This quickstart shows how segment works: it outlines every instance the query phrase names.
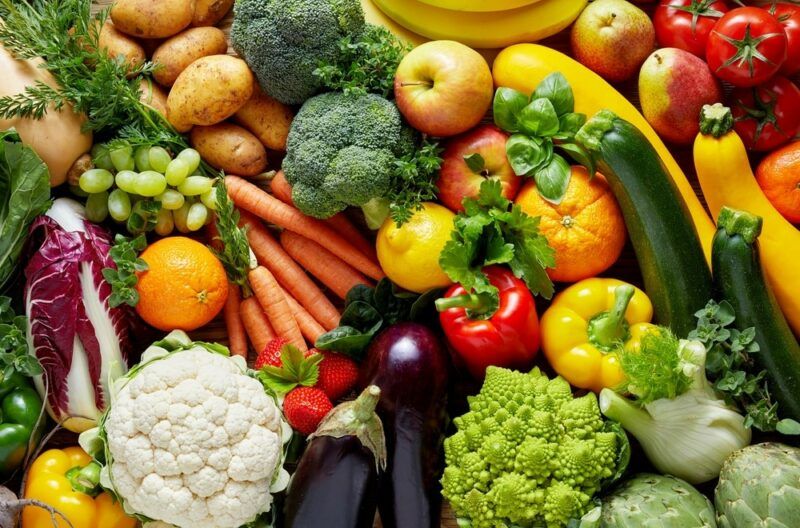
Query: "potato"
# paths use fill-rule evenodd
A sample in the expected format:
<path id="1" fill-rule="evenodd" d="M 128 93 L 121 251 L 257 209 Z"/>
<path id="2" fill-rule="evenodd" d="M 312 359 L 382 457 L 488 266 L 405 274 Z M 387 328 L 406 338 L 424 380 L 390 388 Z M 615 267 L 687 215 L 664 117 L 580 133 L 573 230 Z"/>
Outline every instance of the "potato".
<path id="1" fill-rule="evenodd" d="M 159 85 L 150 80 L 143 80 L 140 85 L 140 101 L 148 105 L 165 117 L 167 114 L 167 95 Z"/>
<path id="2" fill-rule="evenodd" d="M 242 127 L 230 123 L 224 122 L 210 126 L 197 126 L 192 129 L 190 136 L 190 141 L 192 145 L 200 154 L 202 158 L 214 167 L 227 173 L 243 176 L 255 176 L 263 172 L 267 166 L 267 155 L 264 147 L 255 136 Z"/>
<path id="3" fill-rule="evenodd" d="M 192 23 L 193 26 L 212 26 L 217 24 L 226 15 L 233 5 L 234 0 L 196 0 L 196 6 Z"/>
<path id="4" fill-rule="evenodd" d="M 153 76 L 159 83 L 165 86 L 172 86 L 180 73 L 193 62 L 202 57 L 226 53 L 228 45 L 223 31 L 214 27 L 200 27 L 188 29 L 169 39 L 157 48 L 152 57 L 152 61 L 162 66 L 154 72 Z"/>
<path id="5" fill-rule="evenodd" d="M 253 95 L 245 105 L 235 113 L 236 121 L 258 137 L 261 142 L 269 149 L 282 151 L 286 150 L 286 142 L 293 117 L 293 113 L 290 107 L 276 100 L 263 92 L 257 85 Z"/>
<path id="6" fill-rule="evenodd" d="M 227 55 L 213 55 L 198 59 L 189 65 L 178 77 L 169 93 L 167 101 L 167 117 L 171 124 L 180 132 L 187 132 L 194 125 L 202 125 L 206 126 L 216 124 L 228 118 L 241 108 L 252 97 L 255 81 L 251 71 L 243 60 Z"/>
<path id="7" fill-rule="evenodd" d="M 98 45 L 100 49 L 106 49 L 109 56 L 115 58 L 121 54 L 131 66 L 132 69 L 138 67 L 144 62 L 146 58 L 144 48 L 134 39 L 119 30 L 109 21 L 104 24 L 100 31 L 98 41 Z"/>
<path id="8" fill-rule="evenodd" d="M 191 24 L 194 15 L 195 5 L 195 0 L 116 0 L 111 9 L 110 16 L 117 29 L 131 36 L 142 38 L 161 38 L 173 36 Z"/>

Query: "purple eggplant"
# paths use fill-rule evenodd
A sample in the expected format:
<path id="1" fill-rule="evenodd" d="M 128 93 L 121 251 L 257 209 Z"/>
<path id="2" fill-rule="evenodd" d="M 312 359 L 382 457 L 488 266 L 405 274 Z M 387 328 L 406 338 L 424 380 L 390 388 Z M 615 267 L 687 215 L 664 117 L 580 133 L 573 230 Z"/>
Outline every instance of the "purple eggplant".
<path id="1" fill-rule="evenodd" d="M 288 490 L 284 506 L 286 528 L 372 528 L 377 507 L 378 491 L 378 471 L 386 468 L 386 445 L 381 419 L 374 413 L 382 391 L 376 386 L 372 385 L 366 388 L 356 400 L 340 404 L 323 419 L 316 432 L 309 436 L 309 443 L 299 462 Z"/>
<path id="2" fill-rule="evenodd" d="M 388 464 L 386 472 L 380 477 L 380 494 L 378 506 L 384 528 L 439 528 L 441 498 L 439 481 L 442 468 L 441 451 L 445 422 L 449 362 L 447 354 L 438 337 L 427 327 L 421 324 L 404 322 L 391 326 L 378 335 L 371 344 L 361 370 L 360 386 L 377 385 L 383 394 L 377 408 L 386 432 Z"/>

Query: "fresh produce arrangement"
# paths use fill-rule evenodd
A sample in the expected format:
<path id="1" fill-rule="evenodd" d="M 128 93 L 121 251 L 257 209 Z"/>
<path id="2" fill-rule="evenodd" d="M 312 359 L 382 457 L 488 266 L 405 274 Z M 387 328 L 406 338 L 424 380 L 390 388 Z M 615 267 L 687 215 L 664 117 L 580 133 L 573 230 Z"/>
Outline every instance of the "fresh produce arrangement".
<path id="1" fill-rule="evenodd" d="M 795 1 L 657 0 L 0 0 L 0 258 L 0 528 L 713 528 L 800 528 L 800 8 Z"/>

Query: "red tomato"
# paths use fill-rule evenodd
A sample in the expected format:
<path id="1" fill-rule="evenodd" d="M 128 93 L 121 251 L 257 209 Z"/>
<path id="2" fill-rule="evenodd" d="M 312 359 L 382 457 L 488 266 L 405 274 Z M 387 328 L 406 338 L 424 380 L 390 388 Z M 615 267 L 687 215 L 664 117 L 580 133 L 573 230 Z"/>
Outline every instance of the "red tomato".
<path id="1" fill-rule="evenodd" d="M 769 151 L 791 140 L 800 129 L 800 88 L 784 76 L 776 76 L 767 82 L 754 88 L 738 88 L 732 94 L 732 111 L 734 119 L 734 128 L 749 149 L 760 151 Z"/>
<path id="2" fill-rule="evenodd" d="M 766 10 L 754 7 L 742 7 L 730 11 L 719 20 L 709 35 L 706 52 L 707 63 L 716 76 L 739 87 L 747 87 L 761 84 L 777 73 L 787 56 L 787 36 L 780 22 Z"/>
<path id="3" fill-rule="evenodd" d="M 717 22 L 730 9 L 724 0 L 661 0 L 659 5 L 655 10 L 653 17 L 657 40 L 660 47 L 673 47 L 682 49 L 702 58 L 705 58 L 708 36 Z"/>
<path id="4" fill-rule="evenodd" d="M 800 71 L 800 6 L 786 3 L 777 3 L 769 9 L 770 13 L 783 25 L 787 38 L 788 49 L 787 58 L 780 70 L 780 73 L 787 76 L 791 76 Z"/>

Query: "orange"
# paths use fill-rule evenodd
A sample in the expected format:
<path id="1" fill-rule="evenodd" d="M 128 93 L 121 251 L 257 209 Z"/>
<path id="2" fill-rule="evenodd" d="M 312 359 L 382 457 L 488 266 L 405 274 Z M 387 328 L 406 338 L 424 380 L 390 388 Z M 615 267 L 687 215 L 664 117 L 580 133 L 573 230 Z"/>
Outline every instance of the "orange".
<path id="1" fill-rule="evenodd" d="M 140 298 L 136 308 L 137 312 L 147 324 L 164 331 L 178 330 L 193 331 L 214 319 L 224 306 L 228 292 L 228 281 L 222 264 L 206 246 L 192 239 L 177 236 L 164 238 L 146 248 L 141 257 L 148 265 L 148 270 L 139 274 L 137 288 Z"/>
<path id="2" fill-rule="evenodd" d="M 774 151 L 764 158 L 757 168 L 756 178 L 759 185 L 768 199 L 779 213 L 792 223 L 800 223 L 800 141 L 796 141 Z"/>
<path id="3" fill-rule="evenodd" d="M 591 180 L 585 168 L 578 166 L 572 166 L 570 182 L 561 204 L 552 204 L 541 197 L 537 191 L 535 182 L 531 180 L 523 186 L 515 201 L 529 216 L 540 216 L 540 230 L 555 251 L 556 267 L 547 270 L 551 280 L 562 282 L 574 282 L 600 274 L 608 268 L 618 259 L 626 240 L 626 231 L 621 211 L 604 177 L 598 173 Z"/>

